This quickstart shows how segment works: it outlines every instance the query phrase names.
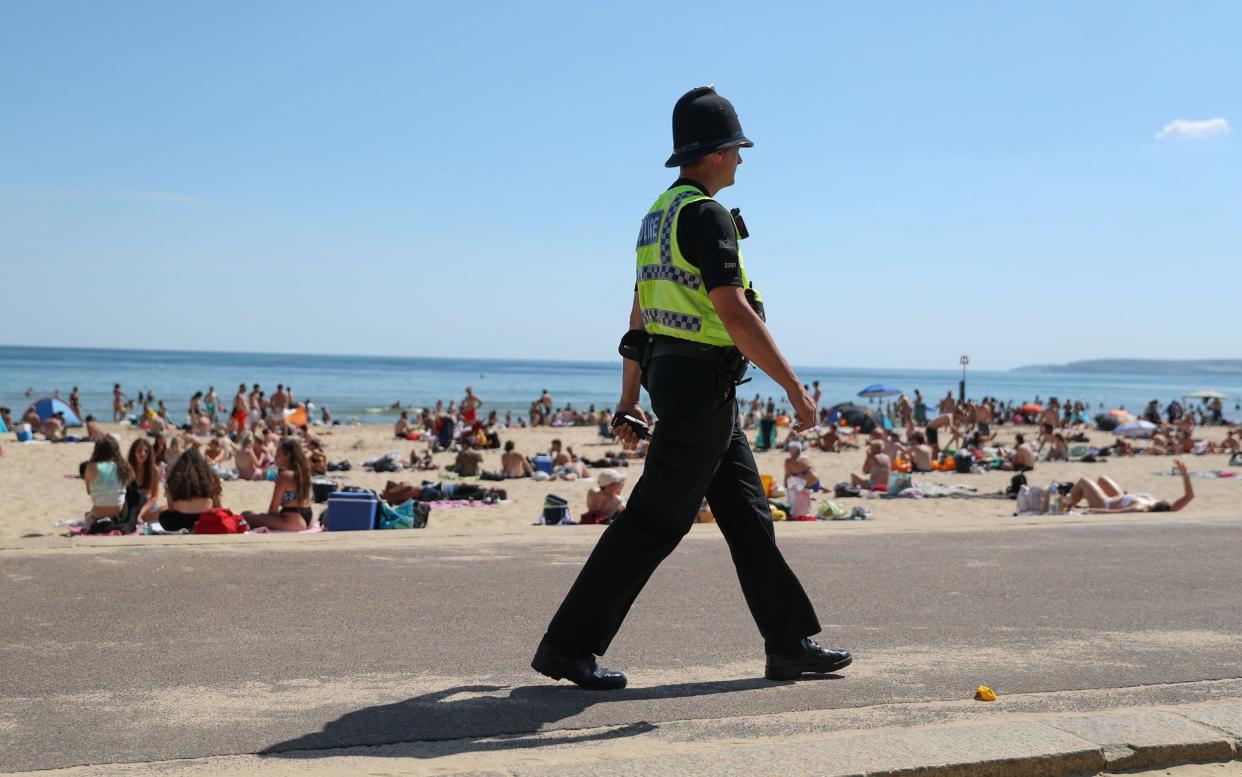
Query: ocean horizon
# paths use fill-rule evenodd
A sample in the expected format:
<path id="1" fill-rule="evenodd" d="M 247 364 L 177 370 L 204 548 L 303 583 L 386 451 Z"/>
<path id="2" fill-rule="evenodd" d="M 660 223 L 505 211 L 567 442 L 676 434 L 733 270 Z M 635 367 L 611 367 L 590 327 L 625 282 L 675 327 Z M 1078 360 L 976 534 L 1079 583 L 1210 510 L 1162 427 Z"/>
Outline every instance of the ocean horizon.
<path id="1" fill-rule="evenodd" d="M 397 415 L 392 403 L 411 408 L 431 406 L 438 400 L 460 400 L 468 384 L 485 402 L 484 409 L 524 416 L 531 402 L 547 388 L 558 407 L 568 404 L 578 409 L 612 407 L 619 392 L 620 360 L 598 361 L 313 354 L 14 346 L 0 346 L 0 403 L 19 412 L 35 399 L 58 392 L 66 399 L 74 385 L 80 387 L 83 411 L 110 421 L 112 384 L 119 383 L 130 397 L 149 390 L 165 402 L 173 419 L 180 422 L 192 393 L 213 386 L 227 404 L 240 383 L 259 383 L 269 395 L 278 383 L 293 387 L 298 400 L 310 399 L 342 421 L 389 422 Z M 1242 397 L 1242 376 L 1162 375 L 975 370 L 967 369 L 967 397 L 1022 401 L 1053 396 L 1088 402 L 1093 410 L 1123 406 L 1135 412 L 1153 398 L 1164 404 L 1191 391 L 1209 387 Z M 912 396 L 920 388 L 930 405 L 948 392 L 957 393 L 961 370 L 937 370 L 794 366 L 803 382 L 820 381 L 824 405 L 856 400 L 858 391 L 874 383 L 887 383 Z M 783 391 L 760 371 L 751 369 L 752 381 L 738 387 L 739 396 L 783 399 Z M 1226 416 L 1237 419 L 1236 398 L 1228 401 Z"/>

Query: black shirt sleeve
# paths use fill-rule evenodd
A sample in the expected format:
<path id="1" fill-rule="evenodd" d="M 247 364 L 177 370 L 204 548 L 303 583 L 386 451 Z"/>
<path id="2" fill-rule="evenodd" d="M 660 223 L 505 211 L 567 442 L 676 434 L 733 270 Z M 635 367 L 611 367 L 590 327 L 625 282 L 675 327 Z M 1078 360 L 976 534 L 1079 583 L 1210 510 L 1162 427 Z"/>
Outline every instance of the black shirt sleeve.
<path id="1" fill-rule="evenodd" d="M 681 208 L 677 230 L 678 245 L 685 259 L 698 268 L 707 291 L 723 286 L 743 286 L 737 244 L 737 232 L 731 215 L 720 203 L 713 200 L 701 200 Z"/>

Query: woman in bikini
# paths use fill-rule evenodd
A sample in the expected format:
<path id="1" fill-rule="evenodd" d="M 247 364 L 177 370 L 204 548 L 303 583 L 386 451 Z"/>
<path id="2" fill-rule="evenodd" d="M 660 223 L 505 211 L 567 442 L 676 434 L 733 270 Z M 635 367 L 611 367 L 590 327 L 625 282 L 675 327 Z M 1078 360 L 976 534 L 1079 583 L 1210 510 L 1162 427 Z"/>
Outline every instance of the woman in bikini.
<path id="1" fill-rule="evenodd" d="M 1073 487 L 1069 495 L 1062 503 L 1062 510 L 1068 512 L 1081 501 L 1086 500 L 1090 513 L 1122 513 L 1180 511 L 1193 500 L 1194 494 L 1190 476 L 1184 463 L 1180 460 L 1174 460 L 1174 466 L 1182 476 L 1184 492 L 1183 496 L 1172 502 L 1161 500 L 1148 493 L 1127 493 L 1114 481 L 1106 477 L 1101 477 L 1094 482 L 1085 478 L 1080 479 Z"/>
<path id="2" fill-rule="evenodd" d="M 315 523 L 311 506 L 311 467 L 300 443 L 296 438 L 285 438 L 278 446 L 275 459 L 278 473 L 274 483 L 273 495 L 267 513 L 245 512 L 244 516 L 251 527 L 263 526 L 273 530 L 300 531 L 311 527 Z"/>
<path id="3" fill-rule="evenodd" d="M 222 486 L 219 477 L 212 471 L 197 446 L 191 446 L 175 460 L 168 472 L 167 487 L 168 508 L 159 513 L 158 519 L 163 529 L 172 532 L 187 530 L 192 532 L 197 521 L 204 511 L 221 507 Z"/>

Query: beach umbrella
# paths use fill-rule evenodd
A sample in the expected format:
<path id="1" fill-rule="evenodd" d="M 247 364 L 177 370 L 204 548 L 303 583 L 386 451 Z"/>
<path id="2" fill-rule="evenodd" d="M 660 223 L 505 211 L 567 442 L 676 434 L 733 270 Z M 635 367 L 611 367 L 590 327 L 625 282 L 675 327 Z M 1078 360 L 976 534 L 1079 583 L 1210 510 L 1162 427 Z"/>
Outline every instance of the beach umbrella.
<path id="1" fill-rule="evenodd" d="M 1098 430 L 1107 432 L 1116 429 L 1120 422 L 1117 417 L 1102 413 L 1094 417 Z"/>
<path id="2" fill-rule="evenodd" d="M 1117 426 L 1113 431 L 1113 435 L 1138 438 L 1146 438 L 1152 436 L 1156 428 L 1156 425 L 1144 420 L 1135 420 Z"/>
<path id="3" fill-rule="evenodd" d="M 57 398 L 45 397 L 36 401 L 33 406 L 41 421 L 45 421 L 59 411 L 64 414 L 64 424 L 71 427 L 82 426 L 82 421 L 67 403 Z"/>
<path id="4" fill-rule="evenodd" d="M 1038 414 L 1044 412 L 1044 406 L 1041 404 L 1033 402 L 1029 402 L 1022 405 L 1019 409 L 1020 412 L 1024 414 Z"/>
<path id="5" fill-rule="evenodd" d="M 1120 409 L 1112 409 L 1108 411 L 1108 415 L 1121 419 L 1133 419 L 1134 415 L 1126 410 Z"/>
<path id="6" fill-rule="evenodd" d="M 857 429 L 864 433 L 870 433 L 878 424 L 872 411 L 849 402 L 844 402 L 831 407 L 848 425 Z"/>
<path id="7" fill-rule="evenodd" d="M 1202 389 L 1197 391 L 1187 393 L 1183 395 L 1183 399 L 1219 399 L 1224 400 L 1232 398 L 1229 394 L 1212 389 Z"/>
<path id="8" fill-rule="evenodd" d="M 900 395 L 902 392 L 896 388 L 886 384 L 872 384 L 861 391 L 856 395 L 863 398 L 880 398 Z"/>

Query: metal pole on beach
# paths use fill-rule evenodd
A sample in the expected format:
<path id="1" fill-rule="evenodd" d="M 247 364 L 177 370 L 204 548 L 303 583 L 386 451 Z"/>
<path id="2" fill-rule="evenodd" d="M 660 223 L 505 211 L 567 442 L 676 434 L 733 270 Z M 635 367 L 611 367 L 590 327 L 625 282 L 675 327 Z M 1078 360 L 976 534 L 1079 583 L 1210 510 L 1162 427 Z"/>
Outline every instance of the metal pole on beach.
<path id="1" fill-rule="evenodd" d="M 966 396 L 966 368 L 970 361 L 968 355 L 962 355 L 959 360 L 962 367 L 962 378 L 959 384 L 959 402 L 964 403 Z"/>

